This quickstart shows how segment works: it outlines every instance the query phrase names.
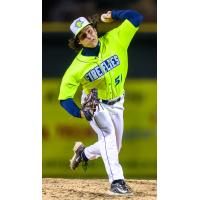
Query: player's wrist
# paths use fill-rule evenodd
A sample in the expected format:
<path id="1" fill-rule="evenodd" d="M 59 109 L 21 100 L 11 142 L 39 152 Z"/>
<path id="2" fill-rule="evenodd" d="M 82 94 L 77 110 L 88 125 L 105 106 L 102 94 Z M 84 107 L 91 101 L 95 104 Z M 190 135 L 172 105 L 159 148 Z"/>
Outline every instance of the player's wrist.
<path id="1" fill-rule="evenodd" d="M 91 121 L 93 117 L 93 114 L 88 110 L 82 110 L 83 116 L 86 120 Z"/>
<path id="2" fill-rule="evenodd" d="M 82 110 L 80 110 L 80 114 L 81 118 L 85 118 L 85 116 Z"/>

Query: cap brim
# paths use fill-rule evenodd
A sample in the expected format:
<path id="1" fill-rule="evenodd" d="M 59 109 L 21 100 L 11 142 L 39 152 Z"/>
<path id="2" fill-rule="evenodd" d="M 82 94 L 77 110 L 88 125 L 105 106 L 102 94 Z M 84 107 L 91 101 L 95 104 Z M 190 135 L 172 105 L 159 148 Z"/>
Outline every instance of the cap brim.
<path id="1" fill-rule="evenodd" d="M 75 39 L 79 33 L 86 27 L 89 25 L 93 24 L 91 23 L 89 23 L 79 29 L 79 31 L 77 31 L 77 32 L 74 36 Z"/>

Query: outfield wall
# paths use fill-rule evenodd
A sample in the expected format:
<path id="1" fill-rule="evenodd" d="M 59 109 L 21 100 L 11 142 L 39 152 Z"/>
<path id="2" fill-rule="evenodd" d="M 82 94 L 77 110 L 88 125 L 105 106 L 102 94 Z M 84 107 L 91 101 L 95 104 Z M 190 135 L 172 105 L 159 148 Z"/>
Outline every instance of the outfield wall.
<path id="1" fill-rule="evenodd" d="M 81 167 L 74 172 L 70 171 L 69 166 L 69 160 L 72 155 L 72 150 L 74 142 L 80 140 L 87 145 L 94 143 L 97 139 L 96 135 L 90 127 L 86 120 L 72 117 L 60 106 L 57 98 L 61 79 L 57 78 L 47 78 L 43 79 L 42 90 L 42 135 L 43 139 L 42 146 L 42 171 L 43 177 L 81 177 L 85 178 L 94 177 L 107 178 L 104 168 L 103 163 L 101 159 L 89 162 L 89 168 L 85 174 Z M 157 96 L 157 84 L 155 79 L 128 79 L 125 84 L 126 96 L 125 94 L 124 131 L 122 149 L 120 153 L 120 161 L 123 167 L 126 178 L 156 178 L 157 137 L 156 131 Z M 80 105 L 80 98 L 81 92 L 80 89 L 75 97 L 76 104 Z"/>

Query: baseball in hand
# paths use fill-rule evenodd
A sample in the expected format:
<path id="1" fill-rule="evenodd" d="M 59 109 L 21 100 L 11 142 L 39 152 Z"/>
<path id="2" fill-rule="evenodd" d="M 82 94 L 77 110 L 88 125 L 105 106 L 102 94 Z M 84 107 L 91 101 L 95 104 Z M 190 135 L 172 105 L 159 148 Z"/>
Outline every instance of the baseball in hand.
<path id="1" fill-rule="evenodd" d="M 111 11 L 108 11 L 108 12 L 101 15 L 101 21 L 105 23 L 109 23 L 113 22 L 112 15 L 111 16 Z"/>

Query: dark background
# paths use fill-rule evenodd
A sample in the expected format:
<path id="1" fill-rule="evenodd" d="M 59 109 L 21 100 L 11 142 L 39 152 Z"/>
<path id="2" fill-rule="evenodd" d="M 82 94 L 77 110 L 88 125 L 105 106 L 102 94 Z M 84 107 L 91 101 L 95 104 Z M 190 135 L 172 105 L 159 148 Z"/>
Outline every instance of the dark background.
<path id="1" fill-rule="evenodd" d="M 42 58 L 43 64 L 42 74 L 44 78 L 53 77 L 62 77 L 67 67 L 69 66 L 76 54 L 75 52 L 67 47 L 67 41 L 72 36 L 69 30 L 70 23 L 76 18 L 80 16 L 88 16 L 96 13 L 100 14 L 108 10 L 117 9 L 134 9 L 140 12 L 144 17 L 144 21 L 141 26 L 142 27 L 149 24 L 156 26 L 156 19 L 157 1 L 153 0 L 122 0 L 124 1 L 117 0 L 113 1 L 109 0 L 100 0 L 96 1 L 90 0 L 83 1 L 77 0 L 43 0 L 43 22 L 46 26 L 44 27 L 51 27 L 52 24 L 61 24 L 65 27 L 59 30 L 58 26 L 53 26 L 50 30 L 47 28 L 43 28 Z M 157 33 L 155 29 L 153 31 L 147 28 L 142 31 L 139 30 L 135 36 L 129 48 L 129 68 L 128 77 L 139 78 L 156 78 L 157 74 Z M 100 35 L 105 32 L 105 28 L 102 28 Z"/>
<path id="2" fill-rule="evenodd" d="M 143 78 L 156 78 L 156 69 L 157 63 L 156 55 L 157 53 L 156 33 L 137 33 L 130 45 L 129 50 L 129 68 L 128 77 Z M 76 54 L 73 50 L 67 48 L 67 42 L 68 38 L 72 35 L 68 33 L 43 33 L 43 78 L 50 77 L 61 77 L 74 58 Z"/>
<path id="3" fill-rule="evenodd" d="M 46 21 L 70 21 L 80 16 L 80 15 L 85 16 L 91 15 L 95 13 L 101 13 L 108 10 L 117 9 L 135 9 L 142 13 L 144 16 L 146 22 L 154 22 L 156 21 L 157 11 L 156 13 L 157 7 L 157 1 L 155 0 L 83 0 L 43 0 L 42 3 L 42 14 L 43 22 Z"/>

